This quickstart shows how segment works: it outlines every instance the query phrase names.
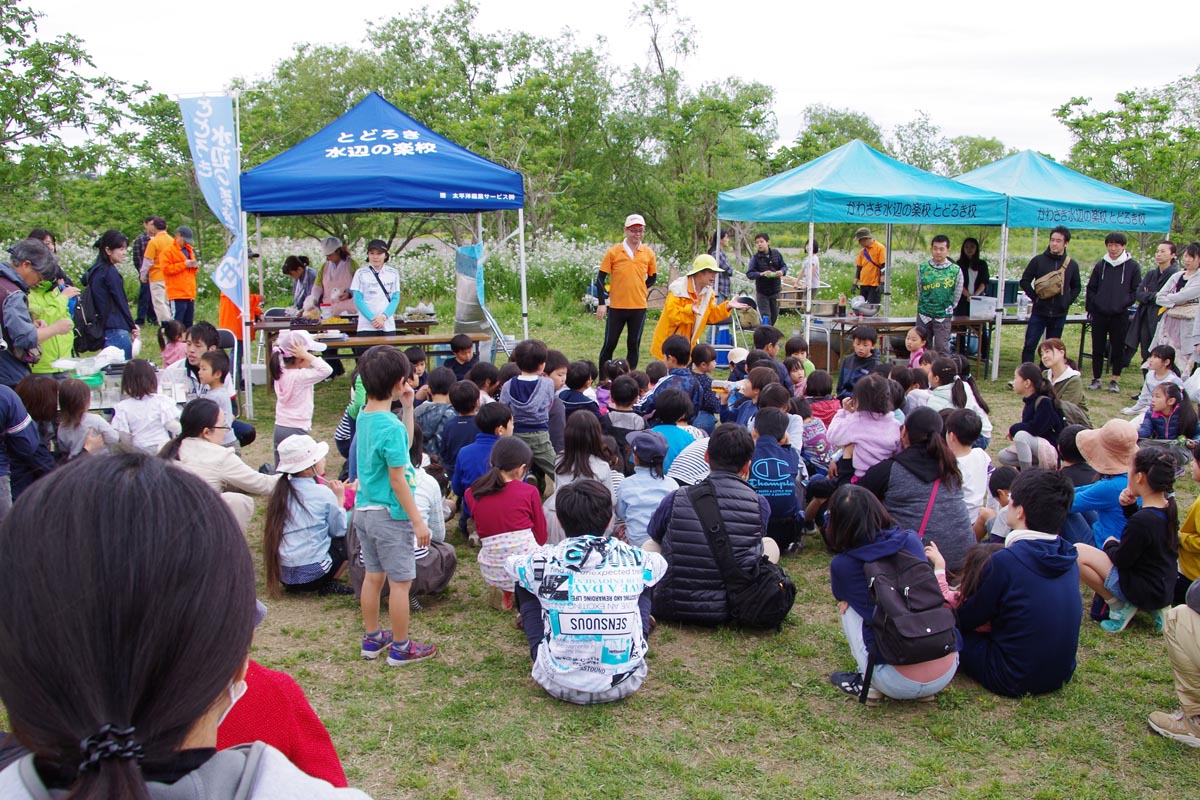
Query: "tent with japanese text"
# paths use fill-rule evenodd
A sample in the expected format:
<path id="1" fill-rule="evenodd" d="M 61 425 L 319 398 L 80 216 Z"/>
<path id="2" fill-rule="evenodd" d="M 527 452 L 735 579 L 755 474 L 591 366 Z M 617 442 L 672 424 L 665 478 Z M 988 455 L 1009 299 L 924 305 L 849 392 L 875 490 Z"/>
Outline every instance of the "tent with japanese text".
<path id="1" fill-rule="evenodd" d="M 242 206 L 248 212 L 261 216 L 285 216 L 365 212 L 476 213 L 476 235 L 482 240 L 481 212 L 517 210 L 518 224 L 513 234 L 519 238 L 523 323 L 528 337 L 528 306 L 526 293 L 523 213 L 524 195 L 522 174 L 473 153 L 419 123 L 378 94 L 373 92 L 336 120 L 288 150 L 241 174 Z"/>
<path id="2" fill-rule="evenodd" d="M 974 187 L 1004 194 L 1009 198 L 1006 223 L 1011 228 L 1044 228 L 1062 225 L 1075 229 L 1165 232 L 1170 230 L 1174 204 L 1155 200 L 1110 185 L 1084 175 L 1028 149 L 957 177 L 955 181 Z"/>
<path id="3" fill-rule="evenodd" d="M 524 199 L 522 175 L 488 160 L 431 131 L 374 92 L 341 117 L 282 154 L 241 174 L 242 205 L 246 212 L 269 216 L 386 211 L 465 213 L 522 208 Z"/>
<path id="4" fill-rule="evenodd" d="M 856 139 L 796 168 L 718 195 L 717 219 L 756 222 L 809 222 L 809 240 L 815 239 L 815 223 L 849 223 L 887 226 L 888 267 L 891 263 L 890 226 L 894 224 L 969 225 L 1001 225 L 1005 215 L 1006 197 L 997 193 L 958 183 L 895 160 Z M 890 306 L 890 269 L 884 271 L 884 305 Z M 811 315 L 805 315 L 806 335 L 811 333 Z M 811 307 L 812 286 L 808 287 L 807 307 Z"/>
<path id="5" fill-rule="evenodd" d="M 741 221 L 882 224 L 999 225 L 1004 220 L 1006 199 L 1002 194 L 961 184 L 892 159 L 857 139 L 794 169 L 718 195 L 718 219 Z"/>

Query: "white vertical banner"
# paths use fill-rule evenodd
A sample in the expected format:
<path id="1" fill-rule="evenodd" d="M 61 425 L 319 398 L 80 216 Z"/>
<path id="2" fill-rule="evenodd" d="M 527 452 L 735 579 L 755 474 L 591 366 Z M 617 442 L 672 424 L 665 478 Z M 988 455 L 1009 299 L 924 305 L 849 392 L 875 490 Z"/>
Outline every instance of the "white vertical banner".
<path id="1" fill-rule="evenodd" d="M 213 283 L 245 313 L 249 309 L 245 293 L 245 265 L 240 195 L 237 132 L 232 98 L 228 94 L 179 99 L 179 103 L 195 169 L 196 180 L 209 207 L 217 218 L 234 236 L 234 242 L 212 275 Z"/>

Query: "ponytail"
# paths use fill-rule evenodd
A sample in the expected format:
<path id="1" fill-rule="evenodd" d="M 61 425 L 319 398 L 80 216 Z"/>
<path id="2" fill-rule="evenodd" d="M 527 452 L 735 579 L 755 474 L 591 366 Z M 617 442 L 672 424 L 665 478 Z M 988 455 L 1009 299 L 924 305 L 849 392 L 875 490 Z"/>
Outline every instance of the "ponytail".
<path id="1" fill-rule="evenodd" d="M 1173 494 L 1177 462 L 1173 454 L 1166 448 L 1158 446 L 1148 446 L 1139 449 L 1133 460 L 1133 472 L 1144 474 L 1148 487 L 1155 492 L 1167 493 L 1167 503 L 1166 514 L 1168 523 L 1167 540 L 1172 552 L 1178 554 L 1178 508 Z"/>
<path id="2" fill-rule="evenodd" d="M 967 402 L 967 396 L 963 381 L 959 376 L 955 375 L 951 390 L 951 399 L 952 403 L 956 408 L 961 409 L 966 408 Z"/>
<path id="3" fill-rule="evenodd" d="M 471 485 L 470 490 L 475 500 L 501 492 L 508 482 L 502 474 L 529 464 L 532 458 L 532 451 L 524 441 L 516 437 L 502 437 L 493 447 L 490 459 L 491 468 Z"/>
<path id="4" fill-rule="evenodd" d="M 292 503 L 303 505 L 303 501 L 292 482 L 290 473 L 282 473 L 275 485 L 267 504 L 262 542 L 264 566 L 268 591 L 276 598 L 281 595 L 281 584 L 280 577 L 281 569 L 279 551 L 286 525 L 291 515 Z"/>
<path id="5" fill-rule="evenodd" d="M 947 445 L 943 436 L 944 426 L 941 414 L 926 406 L 915 409 L 906 419 L 904 425 L 904 430 L 908 438 L 910 448 L 919 450 L 936 463 L 938 478 L 949 486 L 961 487 L 962 479 L 956 458 Z"/>
<path id="6" fill-rule="evenodd" d="M 280 380 L 282 376 L 284 368 L 284 355 L 281 351 L 273 349 L 268 362 L 268 369 L 270 377 L 273 382 Z"/>

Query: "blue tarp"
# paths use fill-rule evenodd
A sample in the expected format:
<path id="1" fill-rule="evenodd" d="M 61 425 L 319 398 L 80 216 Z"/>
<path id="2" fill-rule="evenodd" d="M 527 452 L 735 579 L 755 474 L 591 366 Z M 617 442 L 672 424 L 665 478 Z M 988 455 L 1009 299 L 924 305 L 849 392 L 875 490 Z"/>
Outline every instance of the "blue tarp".
<path id="1" fill-rule="evenodd" d="M 888 224 L 999 225 L 1004 219 L 1006 198 L 1001 194 L 979 189 L 932 174 L 890 158 L 857 139 L 797 168 L 718 195 L 718 218 L 741 221 Z"/>
<path id="2" fill-rule="evenodd" d="M 524 199 L 522 175 L 479 156 L 422 126 L 379 95 L 373 92 L 339 119 L 283 153 L 241 175 L 242 206 L 246 212 L 269 216 L 378 211 L 436 212 L 474 212 L 522 208 Z"/>
<path id="3" fill-rule="evenodd" d="M 1025 150 L 960 176 L 954 180 L 971 186 L 1002 193 L 1009 197 L 1008 226 L 1020 228 L 1047 228 L 1062 224 L 1070 228 L 1162 232 L 1169 231 L 1173 213 L 1173 204 L 1147 198 L 1088 177 L 1029 150 Z"/>

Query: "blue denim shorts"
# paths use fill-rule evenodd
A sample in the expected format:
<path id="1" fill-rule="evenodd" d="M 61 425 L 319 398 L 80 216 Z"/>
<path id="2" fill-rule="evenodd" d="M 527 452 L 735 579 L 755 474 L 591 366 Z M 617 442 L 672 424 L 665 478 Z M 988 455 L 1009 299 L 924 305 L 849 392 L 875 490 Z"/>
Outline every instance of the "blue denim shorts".
<path id="1" fill-rule="evenodd" d="M 1122 593 L 1119 583 L 1119 575 L 1117 567 L 1113 566 L 1110 570 L 1104 582 L 1104 588 L 1112 594 L 1114 598 L 1121 602 L 1129 602 L 1127 597 Z"/>

